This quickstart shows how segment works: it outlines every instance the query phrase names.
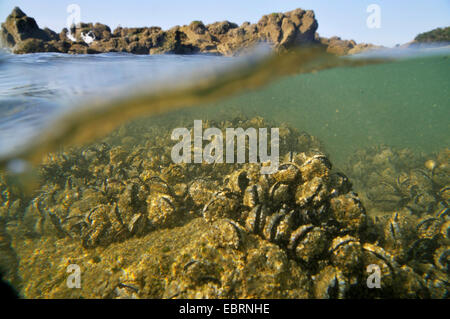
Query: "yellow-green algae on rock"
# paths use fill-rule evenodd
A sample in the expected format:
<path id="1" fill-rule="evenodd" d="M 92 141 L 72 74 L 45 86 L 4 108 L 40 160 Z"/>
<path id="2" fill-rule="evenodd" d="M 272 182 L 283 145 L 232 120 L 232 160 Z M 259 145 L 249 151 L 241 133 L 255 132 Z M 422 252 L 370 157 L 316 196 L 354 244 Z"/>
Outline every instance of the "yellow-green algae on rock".
<path id="1" fill-rule="evenodd" d="M 282 123 L 269 122 L 259 117 L 249 118 L 242 115 L 231 119 L 204 123 L 207 127 L 280 127 L 280 166 L 278 171 L 269 175 L 260 174 L 261 164 L 204 164 L 193 165 L 173 164 L 170 160 L 172 127 L 191 127 L 184 119 L 170 124 L 139 121 L 122 127 L 104 139 L 93 144 L 52 153 L 38 168 L 41 183 L 33 194 L 22 193 L 4 179 L 1 184 L 1 214 L 3 231 L 10 235 L 2 238 L 1 252 L 8 252 L 9 260 L 1 260 L 11 271 L 8 279 L 15 282 L 23 297 L 32 298 L 356 298 L 404 298 L 425 297 L 444 298 L 448 292 L 447 287 L 449 234 L 448 210 L 439 206 L 448 204 L 446 188 L 442 188 L 436 196 L 436 212 L 397 212 L 382 218 L 366 211 L 358 195 L 352 191 L 351 181 L 341 172 L 335 170 L 317 138 Z M 367 265 L 378 264 L 382 274 L 381 289 L 371 290 L 367 288 Z M 81 289 L 69 289 L 67 285 L 67 266 L 77 264 L 81 271 Z M 444 186 L 449 181 L 438 179 Z"/>
<path id="2" fill-rule="evenodd" d="M 217 243 L 213 238 L 218 235 L 219 230 L 201 218 L 197 218 L 182 227 L 158 230 L 140 238 L 133 238 L 121 243 L 114 243 L 106 247 L 98 247 L 88 251 L 77 242 L 66 239 L 47 238 L 40 240 L 28 240 L 16 242 L 22 261 L 21 269 L 23 284 L 22 293 L 25 298 L 222 298 L 306 298 L 311 297 L 311 288 L 300 267 L 287 258 L 286 254 L 276 245 L 267 242 L 255 235 L 245 236 L 241 247 L 237 250 Z M 71 264 L 78 264 L 81 269 L 81 289 L 67 289 L 67 275 L 66 268 Z"/>

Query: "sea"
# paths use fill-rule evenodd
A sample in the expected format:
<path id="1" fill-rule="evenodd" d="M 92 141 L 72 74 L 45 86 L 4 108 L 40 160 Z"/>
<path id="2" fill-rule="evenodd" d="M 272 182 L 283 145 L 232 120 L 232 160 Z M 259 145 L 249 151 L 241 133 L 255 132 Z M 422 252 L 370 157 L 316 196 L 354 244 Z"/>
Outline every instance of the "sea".
<path id="1" fill-rule="evenodd" d="M 213 117 L 223 110 L 230 109 L 286 122 L 319 138 L 325 145 L 330 155 L 338 162 L 345 161 L 346 155 L 362 147 L 381 144 L 411 148 L 417 151 L 432 152 L 450 144 L 450 70 L 449 49 L 421 50 L 393 49 L 376 54 L 362 56 L 366 59 L 384 58 L 386 62 L 355 67 L 339 66 L 318 72 L 284 75 L 275 74 L 258 87 L 246 90 L 245 86 L 206 104 L 187 102 L 184 108 L 190 108 L 194 112 L 199 105 L 207 105 L 201 112 L 204 116 Z M 7 157 L 30 144 L 44 131 L 51 130 L 55 122 L 62 125 L 61 120 L 94 103 L 107 104 L 112 101 L 150 92 L 170 92 L 181 86 L 187 86 L 198 83 L 214 74 L 214 82 L 230 69 L 239 72 L 243 66 L 252 65 L 268 55 L 259 53 L 257 57 L 235 58 L 205 55 L 151 55 L 147 56 L 116 53 L 93 55 L 72 55 L 52 53 L 17 55 L 2 53 L 0 59 L 0 157 Z"/>
<path id="2" fill-rule="evenodd" d="M 373 227 L 354 231 L 355 219 L 342 222 L 350 231 L 336 230 L 333 225 L 311 219 L 316 231 L 335 232 L 341 236 L 352 235 L 365 259 L 378 258 L 384 265 L 382 278 L 396 278 L 385 272 L 390 269 L 409 279 L 382 282 L 385 288 L 378 296 L 369 291 L 362 297 L 391 298 L 448 298 L 449 236 L 448 230 L 450 118 L 450 48 L 397 48 L 344 57 L 331 56 L 316 47 L 275 54 L 263 47 L 240 58 L 209 55 L 136 55 L 117 53 L 90 55 L 73 55 L 50 53 L 16 55 L 0 52 L 0 264 L 0 270 L 22 298 L 75 298 L 126 297 L 157 298 L 170 296 L 216 298 L 222 284 L 217 279 L 196 283 L 184 275 L 177 277 L 179 269 L 200 269 L 201 262 L 184 260 L 186 251 L 200 259 L 205 248 L 191 248 L 199 243 L 189 236 L 189 228 L 201 233 L 203 216 L 215 198 L 225 199 L 217 189 L 230 170 L 222 166 L 192 172 L 188 165 L 180 168 L 194 176 L 178 176 L 164 154 L 171 154 L 163 138 L 153 136 L 182 124 L 192 128 L 195 120 L 202 120 L 205 126 L 247 123 L 262 123 L 296 130 L 294 138 L 312 136 L 333 166 L 333 170 L 347 174 L 353 185 L 352 192 L 346 188 L 344 197 L 358 198 L 358 212 L 371 218 Z M 354 278 L 332 258 L 335 250 L 317 255 L 324 260 L 310 263 L 297 259 L 286 243 L 275 243 L 283 256 L 279 264 L 292 257 L 294 262 L 285 267 L 301 267 L 292 276 L 308 273 L 309 278 L 327 278 L 323 272 L 332 271 L 334 276 L 350 276 L 310 289 L 292 288 L 283 281 L 271 284 L 275 267 L 263 263 L 269 275 L 261 279 L 261 287 L 246 294 L 229 290 L 227 297 L 293 298 L 322 296 L 319 287 L 330 284 L 330 290 L 347 293 L 331 297 L 356 297 L 365 289 L 364 266 L 358 263 Z M 288 200 L 281 206 L 275 201 L 268 203 L 271 208 L 302 213 L 294 188 L 308 181 L 306 177 L 286 186 Z M 66 266 L 81 264 L 87 278 L 82 290 L 66 290 Z M 254 230 L 256 239 L 240 245 L 239 251 L 219 245 L 220 254 L 243 254 L 270 239 Z M 189 193 L 197 173 L 205 187 L 199 191 L 207 199 L 201 207 L 183 194 Z M 206 261 L 226 279 L 232 272 L 222 271 L 234 257 Z M 158 203 L 153 190 L 156 178 L 166 188 L 174 188 Z M 98 211 L 115 209 L 119 222 L 109 215 L 93 221 Z M 250 223 L 238 218 L 225 229 L 244 229 Z M 434 225 L 422 238 L 417 229 L 425 223 Z M 150 277 L 156 285 L 154 290 L 146 286 Z M 241 279 L 236 279 L 235 287 L 246 287 Z M 323 204 L 320 211 L 331 211 L 330 204 Z M 94 283 L 97 278 L 105 284 L 104 290 Z M 175 205 L 178 217 L 170 224 Z M 69 227 L 73 218 L 81 218 L 79 223 Z M 254 252 L 265 254 L 266 248 L 255 248 Z M 162 219 L 153 211 L 160 206 Z M 324 200 L 331 202 L 338 192 Z M 316 154 L 310 161 L 324 158 Z M 161 281 L 168 275 L 174 281 Z M 148 129 L 142 129 L 143 118 Z M 312 281 L 305 288 L 318 284 Z M 349 286 L 337 287 L 342 282 Z"/>

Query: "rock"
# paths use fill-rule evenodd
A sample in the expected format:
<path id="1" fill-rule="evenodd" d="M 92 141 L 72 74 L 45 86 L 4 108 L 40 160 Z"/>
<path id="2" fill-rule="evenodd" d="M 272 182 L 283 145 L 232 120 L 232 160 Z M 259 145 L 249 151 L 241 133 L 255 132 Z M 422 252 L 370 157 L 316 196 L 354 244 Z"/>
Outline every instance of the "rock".
<path id="1" fill-rule="evenodd" d="M 36 52 L 34 53 L 43 52 L 58 52 L 58 51 L 52 44 L 48 42 L 44 42 L 44 41 L 40 39 L 31 38 L 20 42 L 14 47 L 14 53 L 19 54 L 23 54 L 31 52 Z"/>
<path id="2" fill-rule="evenodd" d="M 189 25 L 189 29 L 195 33 L 196 34 L 204 34 L 206 30 L 206 28 L 202 21 L 194 21 Z"/>
<path id="3" fill-rule="evenodd" d="M 13 48 L 19 43 L 28 39 L 35 39 L 43 41 L 50 41 L 54 35 L 50 30 L 45 31 L 39 28 L 36 22 L 33 18 L 26 16 L 27 15 L 16 6 L 2 25 L 2 29 L 0 33 L 1 43 L 7 47 Z M 41 45 L 37 45 L 38 42 L 34 41 L 34 45 L 30 45 L 31 41 L 26 45 L 22 45 L 20 49 L 27 48 L 31 50 L 35 48 L 39 50 L 44 47 Z M 42 51 L 33 51 L 37 53 Z"/>
<path id="4" fill-rule="evenodd" d="M 52 40 L 57 40 L 59 39 L 59 35 L 55 32 L 52 30 L 48 28 L 44 28 L 43 30 L 44 32 L 52 42 Z"/>
<path id="5" fill-rule="evenodd" d="M 72 54 L 96 54 L 101 52 L 99 51 L 98 51 L 94 48 L 90 48 L 86 43 L 82 42 L 75 42 L 74 44 L 73 42 L 67 52 L 67 53 Z"/>
<path id="6" fill-rule="evenodd" d="M 339 37 L 326 38 L 322 38 L 318 37 L 321 44 L 327 46 L 327 52 L 333 54 L 341 56 L 345 55 L 361 53 L 366 51 L 380 49 L 385 47 L 362 43 L 358 44 L 353 40 L 343 40 Z"/>
<path id="7" fill-rule="evenodd" d="M 149 54 L 149 48 L 145 43 L 137 42 L 139 41 L 134 41 L 128 45 L 127 52 L 135 54 Z"/>
<path id="8" fill-rule="evenodd" d="M 4 280 L 12 284 L 16 287 L 20 287 L 20 278 L 17 273 L 19 263 L 17 255 L 12 245 L 11 236 L 8 234 L 5 220 L 0 217 L 0 280 Z M 4 291 L 2 288 L 2 294 Z"/>
<path id="9" fill-rule="evenodd" d="M 348 54 L 353 55 L 351 54 L 356 54 L 368 51 L 383 49 L 386 47 L 370 44 L 362 43 L 360 44 L 358 44 L 348 51 Z"/>
<path id="10" fill-rule="evenodd" d="M 97 39 L 102 40 L 100 39 L 104 39 L 109 40 L 111 37 L 111 29 L 106 25 L 100 23 L 96 23 L 94 26 L 92 31 L 93 31 Z"/>
<path id="11" fill-rule="evenodd" d="M 223 55 L 237 55 L 248 51 L 260 42 L 268 43 L 276 50 L 283 50 L 302 45 L 321 44 L 327 47 L 328 52 L 339 55 L 353 54 L 373 48 L 373 46 L 364 44 L 358 45 L 353 41 L 342 40 L 338 38 L 324 39 L 317 34 L 318 23 L 313 12 L 299 9 L 284 13 L 274 13 L 263 16 L 255 25 L 245 21 L 241 26 L 228 21 L 217 22 L 207 25 L 200 21 L 194 21 L 188 25 L 174 27 L 165 31 L 159 27 L 117 28 L 113 31 L 106 25 L 99 23 L 80 23 L 69 30 L 65 28 L 58 34 L 47 28 L 41 30 L 35 21 L 18 8 L 15 8 L 1 28 L 0 39 L 3 46 L 11 48 L 14 53 L 56 52 L 78 54 L 88 54 L 106 52 L 126 52 L 134 54 L 182 54 L 203 53 Z M 34 41 L 25 41 L 32 38 Z M 74 38 L 69 38 L 70 33 Z"/>
<path id="12" fill-rule="evenodd" d="M 337 55 L 347 55 L 352 48 L 356 45 L 355 41 L 351 40 L 343 40 L 339 37 L 333 37 L 328 39 L 324 38 L 320 39 L 321 43 L 327 46 L 327 52 Z"/>
<path id="13" fill-rule="evenodd" d="M 209 52 L 215 50 L 217 45 L 218 39 L 214 36 L 209 33 L 207 28 L 202 24 L 204 23 L 197 21 L 193 21 L 189 26 L 185 26 L 181 27 L 177 30 L 178 34 L 179 44 L 179 48 L 183 52 L 190 53 L 205 52 Z"/>
<path id="14" fill-rule="evenodd" d="M 67 53 L 71 47 L 71 43 L 70 43 L 66 40 L 61 41 L 56 40 L 52 41 L 51 41 L 48 43 L 54 47 L 56 51 L 54 52 Z"/>
<path id="15" fill-rule="evenodd" d="M 263 40 L 269 41 L 279 48 L 287 48 L 298 45 L 304 44 L 313 43 L 315 39 L 315 33 L 318 27 L 313 11 L 305 11 L 301 9 L 298 9 L 284 14 L 280 13 L 273 13 L 270 15 L 263 16 L 261 20 L 258 22 L 259 32 Z"/>
<path id="16" fill-rule="evenodd" d="M 121 38 L 111 38 L 110 40 L 94 41 L 91 45 L 90 47 L 95 50 L 99 52 L 127 52 L 128 43 L 123 39 Z"/>
<path id="17" fill-rule="evenodd" d="M 59 40 L 62 41 L 70 41 L 67 35 L 68 34 L 68 30 L 67 28 L 63 28 L 61 32 L 59 34 Z"/>
<path id="18" fill-rule="evenodd" d="M 208 31 L 213 35 L 219 35 L 226 34 L 230 29 L 234 29 L 238 27 L 237 25 L 228 21 L 224 21 L 222 22 L 218 22 L 211 24 L 207 26 Z"/>

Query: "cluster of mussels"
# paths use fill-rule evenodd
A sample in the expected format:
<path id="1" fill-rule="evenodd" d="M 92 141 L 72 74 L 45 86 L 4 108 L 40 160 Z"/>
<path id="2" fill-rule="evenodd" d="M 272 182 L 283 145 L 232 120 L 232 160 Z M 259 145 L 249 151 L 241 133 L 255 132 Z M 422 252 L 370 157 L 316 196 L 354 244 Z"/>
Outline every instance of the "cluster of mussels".
<path id="1" fill-rule="evenodd" d="M 450 270 L 450 222 L 449 213 L 450 191 L 450 150 L 446 148 L 437 153 L 429 155 L 415 153 L 408 149 L 397 149 L 383 145 L 359 150 L 350 157 L 344 170 L 355 184 L 360 196 L 369 212 L 374 216 L 374 224 L 376 231 L 379 235 L 378 240 L 385 250 L 390 252 L 397 264 L 408 264 L 416 273 L 421 275 L 427 284 L 433 297 L 448 297 L 449 284 L 448 277 Z"/>
<path id="2" fill-rule="evenodd" d="M 389 220 L 373 219 L 367 215 L 358 195 L 352 191 L 352 185 L 344 174 L 334 171 L 318 140 L 286 125 L 280 126 L 280 149 L 281 159 L 278 171 L 269 175 L 261 174 L 261 164 L 174 164 L 170 159 L 171 146 L 170 129 L 159 126 L 136 125 L 119 130 L 100 143 L 50 155 L 39 169 L 44 183 L 32 199 L 1 200 L 8 209 L 3 211 L 2 219 L 19 220 L 26 236 L 50 236 L 67 237 L 79 240 L 86 249 L 144 235 L 156 229 L 180 226 L 199 216 L 212 223 L 226 223 L 228 235 L 237 239 L 234 249 L 239 249 L 242 233 L 259 236 L 283 249 L 288 257 L 308 273 L 312 283 L 315 298 L 379 297 L 448 297 L 449 249 L 449 217 L 444 209 L 437 217 L 430 214 L 430 206 L 423 217 L 401 212 L 395 213 Z M 438 156 L 428 179 L 431 186 L 427 190 L 441 200 L 446 208 L 449 192 L 435 183 L 436 176 L 448 177 L 448 171 L 441 172 L 441 160 L 448 152 Z M 238 118 L 232 121 L 204 122 L 204 126 L 224 129 L 228 127 L 269 127 L 271 123 L 257 117 L 252 119 Z M 369 265 L 377 265 L 381 272 L 381 289 L 367 289 L 367 270 Z M 418 172 L 411 168 L 408 185 L 424 179 Z M 425 200 L 414 198 L 400 203 L 416 202 L 421 208 Z M 392 177 L 382 170 L 376 173 Z M 414 193 L 421 192 L 417 185 Z"/>
<path id="3" fill-rule="evenodd" d="M 157 228 L 172 227 L 183 224 L 195 215 L 198 203 L 212 198 L 212 190 L 219 188 L 223 178 L 241 165 L 219 164 L 174 164 L 171 159 L 171 149 L 175 142 L 171 141 L 171 130 L 160 126 L 154 128 L 140 127 L 136 124 L 119 130 L 102 142 L 79 149 L 74 149 L 49 155 L 40 168 L 43 183 L 36 195 L 30 200 L 28 206 L 17 203 L 25 207 L 22 214 L 19 209 L 12 217 L 11 208 L 8 214 L 10 218 L 21 218 L 29 236 L 38 236 L 46 234 L 56 234 L 60 237 L 67 236 L 80 239 L 86 248 L 109 244 L 116 241 L 120 241 L 135 235 L 139 236 Z M 280 150 L 285 152 L 292 147 L 299 149 L 307 149 L 320 146 L 319 142 L 313 137 L 286 127 L 280 130 Z M 254 127 L 262 127 L 267 125 L 260 117 L 247 120 L 239 118 L 231 122 L 204 122 L 205 127 L 212 126 L 226 128 L 236 124 L 243 128 Z"/>
<path id="4" fill-rule="evenodd" d="M 388 146 L 377 146 L 359 150 L 349 158 L 344 169 L 348 176 L 352 179 L 367 201 L 366 206 L 375 208 L 382 211 L 407 210 L 416 215 L 439 213 L 448 206 L 450 198 L 450 149 L 445 149 L 435 155 L 428 156 L 414 153 L 409 149 L 395 149 Z"/>

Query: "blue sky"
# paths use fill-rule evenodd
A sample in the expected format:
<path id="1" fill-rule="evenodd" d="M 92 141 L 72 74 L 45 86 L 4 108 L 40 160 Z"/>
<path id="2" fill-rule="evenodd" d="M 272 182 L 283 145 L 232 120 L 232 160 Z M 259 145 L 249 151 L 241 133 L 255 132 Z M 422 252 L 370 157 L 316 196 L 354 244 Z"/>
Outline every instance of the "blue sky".
<path id="1" fill-rule="evenodd" d="M 86 22 L 102 22 L 114 29 L 117 25 L 126 26 L 160 26 L 166 29 L 176 25 L 187 24 L 194 20 L 201 20 L 205 23 L 227 20 L 240 24 L 245 21 L 257 22 L 262 15 L 274 12 L 281 12 L 299 8 L 314 10 L 319 23 L 319 34 L 328 37 L 336 35 L 346 39 L 353 39 L 358 42 L 365 42 L 389 46 L 410 41 L 419 33 L 436 28 L 450 25 L 450 0 L 330 0 L 231 0 L 223 1 L 201 0 L 111 0 L 107 1 L 77 0 L 0 0 L 0 20 L 3 22 L 14 6 L 19 6 L 26 13 L 36 19 L 40 27 L 48 27 L 58 32 L 65 26 L 68 15 L 66 7 L 70 4 L 78 4 L 81 9 L 81 21 Z M 367 27 L 366 21 L 370 13 L 365 12 L 370 4 L 378 4 L 381 9 L 381 28 L 372 29 Z"/>

